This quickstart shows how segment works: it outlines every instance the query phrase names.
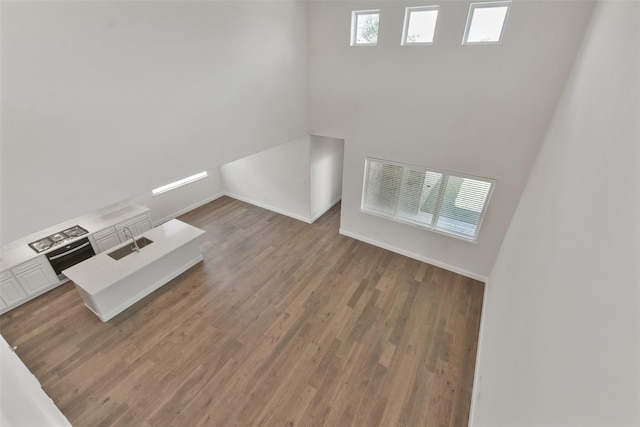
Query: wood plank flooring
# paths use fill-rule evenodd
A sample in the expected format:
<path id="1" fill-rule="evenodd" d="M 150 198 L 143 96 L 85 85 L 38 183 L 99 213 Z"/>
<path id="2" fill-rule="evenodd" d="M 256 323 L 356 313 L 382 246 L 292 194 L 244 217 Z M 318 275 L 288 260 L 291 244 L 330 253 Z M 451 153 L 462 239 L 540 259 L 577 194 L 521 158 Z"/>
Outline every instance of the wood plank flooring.
<path id="1" fill-rule="evenodd" d="M 433 266 L 339 235 L 339 204 L 312 225 L 224 197 L 180 217 L 184 221 L 206 230 L 203 247 L 206 260 L 105 324 L 99 321 L 84 305 L 71 282 L 1 316 L 0 330 L 49 395 L 74 426 L 467 426 L 484 284 Z"/>

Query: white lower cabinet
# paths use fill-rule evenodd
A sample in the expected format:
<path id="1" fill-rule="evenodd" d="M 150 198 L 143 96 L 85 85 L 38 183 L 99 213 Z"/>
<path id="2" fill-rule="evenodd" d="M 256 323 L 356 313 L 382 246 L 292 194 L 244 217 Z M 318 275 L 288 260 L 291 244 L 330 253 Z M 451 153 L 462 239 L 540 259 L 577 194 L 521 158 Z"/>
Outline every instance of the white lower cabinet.
<path id="1" fill-rule="evenodd" d="M 23 289 L 30 295 L 32 295 L 45 288 L 51 284 L 42 269 L 38 268 L 26 271 L 17 276 L 17 278 Z"/>
<path id="2" fill-rule="evenodd" d="M 27 296 L 16 279 L 11 273 L 10 271 L 5 271 L 0 274 L 0 312 L 3 312 L 27 299 Z"/>
<path id="3" fill-rule="evenodd" d="M 61 283 L 45 256 L 42 255 L 27 262 L 18 265 L 10 270 L 7 270 L 0 273 L 0 298 L 2 301 L 0 304 L 0 313 L 5 312 L 46 291 L 53 288 Z"/>
<path id="4" fill-rule="evenodd" d="M 126 227 L 131 230 L 134 235 L 137 236 L 153 228 L 149 215 L 146 213 L 120 223 L 115 226 L 120 242 L 124 242 L 130 238 L 130 236 L 125 236 L 124 229 Z"/>
<path id="5" fill-rule="evenodd" d="M 119 223 L 112 227 L 93 233 L 93 237 L 97 251 L 99 252 L 103 252 L 109 249 L 127 241 L 131 238 L 129 235 L 125 236 L 124 229 L 126 226 L 135 237 L 153 228 L 148 212 L 135 217 Z"/>
<path id="6" fill-rule="evenodd" d="M 145 216 L 145 218 L 137 222 L 136 222 L 135 226 L 136 228 L 137 234 L 140 234 L 150 230 L 153 228 L 152 222 L 148 216 Z"/>
<path id="7" fill-rule="evenodd" d="M 45 256 L 40 256 L 27 262 L 14 267 L 11 271 L 18 281 L 23 290 L 30 296 L 40 293 L 47 288 L 54 286 L 60 282 L 57 276 Z"/>
<path id="8" fill-rule="evenodd" d="M 96 244 L 97 248 L 97 252 L 103 252 L 121 243 L 115 230 L 113 226 L 106 229 L 97 232 L 93 234 L 93 238 Z"/>

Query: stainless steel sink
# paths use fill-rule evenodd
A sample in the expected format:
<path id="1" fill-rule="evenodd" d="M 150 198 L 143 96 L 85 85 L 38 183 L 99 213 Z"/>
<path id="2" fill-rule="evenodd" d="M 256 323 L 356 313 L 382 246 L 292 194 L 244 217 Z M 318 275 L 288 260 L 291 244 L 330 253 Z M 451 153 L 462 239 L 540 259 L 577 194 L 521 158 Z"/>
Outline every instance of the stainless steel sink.
<path id="1" fill-rule="evenodd" d="M 123 258 L 131 254 L 136 252 L 136 247 L 131 243 L 107 254 L 113 259 L 118 260 Z M 137 246 L 141 249 L 150 244 L 154 242 L 144 236 L 136 240 Z"/>

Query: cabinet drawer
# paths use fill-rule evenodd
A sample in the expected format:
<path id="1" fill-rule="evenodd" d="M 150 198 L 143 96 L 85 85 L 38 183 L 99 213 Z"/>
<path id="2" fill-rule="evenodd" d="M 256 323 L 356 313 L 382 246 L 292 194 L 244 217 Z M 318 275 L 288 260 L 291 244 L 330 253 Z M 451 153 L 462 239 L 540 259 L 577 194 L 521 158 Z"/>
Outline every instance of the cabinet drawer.
<path id="1" fill-rule="evenodd" d="M 0 272 L 0 280 L 6 280 L 12 278 L 13 276 L 9 270 L 4 271 Z"/>
<path id="2" fill-rule="evenodd" d="M 111 234 L 115 233 L 115 227 L 109 227 L 109 228 L 99 231 L 93 234 L 94 238 L 96 239 L 100 239 Z"/>
<path id="3" fill-rule="evenodd" d="M 38 257 L 19 265 L 18 266 L 11 269 L 14 275 L 18 275 L 26 271 L 34 268 L 38 268 L 42 263 L 44 257 Z"/>

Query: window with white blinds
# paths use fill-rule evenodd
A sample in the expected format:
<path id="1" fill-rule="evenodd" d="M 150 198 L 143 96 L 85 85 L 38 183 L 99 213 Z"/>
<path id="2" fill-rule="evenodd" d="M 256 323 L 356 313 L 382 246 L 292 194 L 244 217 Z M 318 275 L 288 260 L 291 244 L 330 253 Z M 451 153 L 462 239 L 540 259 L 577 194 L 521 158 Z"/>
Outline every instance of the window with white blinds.
<path id="1" fill-rule="evenodd" d="M 427 169 L 427 168 L 372 158 L 366 158 L 364 184 L 361 209 L 366 212 L 473 241 L 477 240 L 478 233 L 495 183 L 495 180 Z"/>

